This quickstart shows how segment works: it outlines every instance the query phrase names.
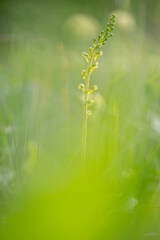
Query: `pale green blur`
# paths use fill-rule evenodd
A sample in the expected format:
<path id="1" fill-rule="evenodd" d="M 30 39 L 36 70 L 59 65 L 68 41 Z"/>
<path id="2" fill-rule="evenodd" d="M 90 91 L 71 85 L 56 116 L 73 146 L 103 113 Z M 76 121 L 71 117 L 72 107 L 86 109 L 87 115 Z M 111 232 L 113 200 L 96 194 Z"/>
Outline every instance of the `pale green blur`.
<path id="1" fill-rule="evenodd" d="M 160 190 L 159 186 L 160 168 L 159 162 L 160 156 L 159 146 L 160 132 L 160 81 L 160 49 L 158 44 L 160 35 L 158 31 L 157 11 L 159 4 L 156 0 L 152 7 L 148 2 L 142 1 L 140 6 L 139 1 L 103 1 L 64 1 L 57 3 L 53 1 L 27 1 L 17 1 L 15 5 L 10 1 L 2 3 L 0 11 L 5 23 L 0 35 L 0 84 L 1 88 L 0 95 L 0 196 L 0 239 L 5 240 L 37 239 L 42 240 L 86 240 L 144 240 L 149 239 L 158 240 L 160 236 L 159 224 L 160 218 Z M 98 90 L 94 95 L 95 102 L 92 108 L 92 115 L 88 120 L 87 149 L 86 158 L 88 166 L 84 170 L 81 158 L 83 110 L 83 98 L 77 87 L 82 80 L 81 71 L 86 65 L 80 53 L 87 50 L 93 40 L 105 26 L 107 20 L 113 11 L 118 18 L 113 37 L 109 39 L 103 50 L 104 54 L 99 61 L 100 67 L 95 71 L 91 80 L 92 85 L 98 85 Z"/>

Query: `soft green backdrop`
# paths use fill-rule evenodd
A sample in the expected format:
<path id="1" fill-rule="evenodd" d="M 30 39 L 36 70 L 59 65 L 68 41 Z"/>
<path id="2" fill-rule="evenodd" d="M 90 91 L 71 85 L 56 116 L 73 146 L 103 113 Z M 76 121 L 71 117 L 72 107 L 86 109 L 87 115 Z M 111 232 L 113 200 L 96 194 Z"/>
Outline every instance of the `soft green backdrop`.
<path id="1" fill-rule="evenodd" d="M 160 217 L 160 109 L 160 51 L 159 42 L 160 38 L 159 23 L 160 1 L 156 0 L 152 1 L 147 0 L 81 1 L 60 1 L 38 0 L 22 1 L 1 0 L 0 5 L 0 224 L 1 228 L 0 234 L 3 240 L 17 239 L 63 239 L 127 240 L 160 239 L 159 225 Z M 92 108 L 93 115 L 88 119 L 87 154 L 87 170 L 83 170 L 81 158 L 83 107 L 82 93 L 78 89 L 79 83 L 83 83 L 81 70 L 87 66 L 80 53 L 89 49 L 93 40 L 105 26 L 112 12 L 117 16 L 117 22 L 113 38 L 109 39 L 104 49 L 104 54 L 99 61 L 100 67 L 95 71 L 91 80 L 91 84 L 97 84 L 99 89 L 94 96 L 95 102 Z"/>

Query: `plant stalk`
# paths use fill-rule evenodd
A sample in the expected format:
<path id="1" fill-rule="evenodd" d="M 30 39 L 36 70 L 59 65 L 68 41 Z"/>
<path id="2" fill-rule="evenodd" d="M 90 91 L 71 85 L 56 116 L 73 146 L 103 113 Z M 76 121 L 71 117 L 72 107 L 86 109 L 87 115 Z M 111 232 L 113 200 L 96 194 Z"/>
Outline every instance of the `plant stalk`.
<path id="1" fill-rule="evenodd" d="M 90 70 L 92 66 L 93 58 L 94 54 L 94 50 L 92 54 L 91 54 L 88 66 L 86 81 L 85 90 L 84 101 L 84 105 L 83 122 L 83 126 L 82 143 L 82 155 L 83 165 L 85 169 L 86 167 L 86 149 L 87 133 L 87 117 L 88 119 L 87 112 L 87 106 L 88 96 L 89 88 L 90 74 Z"/>

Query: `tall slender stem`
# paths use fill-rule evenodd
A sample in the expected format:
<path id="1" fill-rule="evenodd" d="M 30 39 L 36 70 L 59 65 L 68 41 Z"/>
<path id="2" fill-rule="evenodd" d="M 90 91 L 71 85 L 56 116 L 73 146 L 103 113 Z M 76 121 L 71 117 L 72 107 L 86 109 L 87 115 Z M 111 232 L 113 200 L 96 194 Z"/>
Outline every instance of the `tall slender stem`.
<path id="1" fill-rule="evenodd" d="M 88 107 L 95 101 L 92 99 L 88 99 L 88 95 L 94 91 L 98 89 L 99 88 L 95 85 L 90 88 L 92 89 L 89 88 L 90 78 L 91 73 L 98 67 L 98 62 L 96 62 L 97 58 L 103 55 L 103 51 L 99 51 L 105 44 L 109 37 L 113 36 L 112 32 L 114 28 L 115 22 L 115 15 L 113 14 L 109 21 L 104 32 L 103 30 L 98 37 L 97 41 L 95 38 L 93 41 L 93 46 L 89 48 L 90 53 L 83 52 L 82 55 L 88 63 L 88 67 L 87 72 L 84 68 L 84 70 L 82 70 L 83 79 L 86 79 L 85 86 L 81 83 L 79 86 L 79 90 L 80 88 L 84 94 L 84 105 L 83 122 L 82 141 L 82 159 L 84 167 L 85 169 L 86 165 L 86 156 L 87 128 L 87 117 L 92 113 L 88 111 Z M 92 65 L 94 59 L 95 63 Z"/>
<path id="2" fill-rule="evenodd" d="M 86 81 L 85 92 L 84 101 L 84 105 L 83 122 L 83 127 L 82 144 L 82 156 L 84 168 L 86 167 L 86 149 L 87 133 L 87 117 L 88 119 L 87 112 L 87 105 L 88 97 L 89 87 L 90 75 L 90 71 L 92 64 L 93 60 L 94 52 L 93 52 L 90 57 L 89 63 L 88 66 Z"/>

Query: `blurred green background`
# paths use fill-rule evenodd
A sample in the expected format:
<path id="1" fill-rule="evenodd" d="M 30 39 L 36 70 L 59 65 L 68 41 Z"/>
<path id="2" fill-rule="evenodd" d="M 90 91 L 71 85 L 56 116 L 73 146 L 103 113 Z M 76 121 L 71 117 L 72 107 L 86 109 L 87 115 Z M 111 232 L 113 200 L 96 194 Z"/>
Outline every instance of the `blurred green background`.
<path id="1" fill-rule="evenodd" d="M 66 240 L 78 239 L 89 240 L 127 240 L 160 239 L 159 223 L 160 219 L 160 92 L 160 35 L 159 26 L 160 0 L 138 0 L 61 0 L 57 1 L 51 0 L 0 0 L 0 135 L 0 236 L 2 240 L 19 239 Z M 90 47 L 94 38 L 104 29 L 112 12 L 116 14 L 116 25 L 113 38 L 109 39 L 103 50 L 104 54 L 99 61 L 100 66 L 94 73 L 91 79 L 91 84 L 97 84 L 99 89 L 94 95 L 95 103 L 91 109 L 93 113 L 88 120 L 87 151 L 87 169 L 83 170 L 81 156 L 83 111 L 83 101 L 82 94 L 78 89 L 78 85 L 82 82 L 81 70 L 87 66 L 81 54 Z"/>

